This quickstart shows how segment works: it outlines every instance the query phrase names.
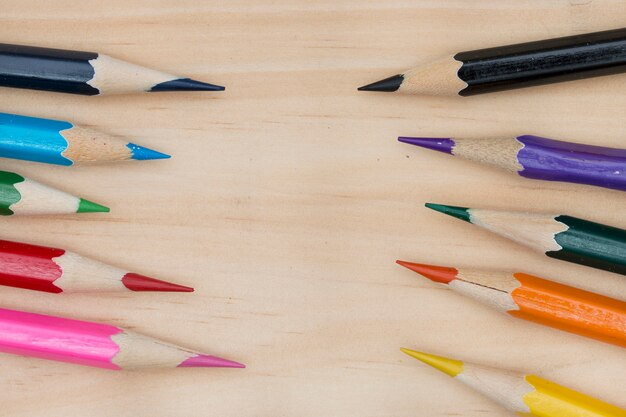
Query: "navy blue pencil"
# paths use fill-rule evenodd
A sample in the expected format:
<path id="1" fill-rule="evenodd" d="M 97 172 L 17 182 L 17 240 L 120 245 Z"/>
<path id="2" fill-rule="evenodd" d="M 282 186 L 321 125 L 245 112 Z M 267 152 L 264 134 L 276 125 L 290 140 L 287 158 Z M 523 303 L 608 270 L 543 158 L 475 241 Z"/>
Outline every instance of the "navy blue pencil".
<path id="1" fill-rule="evenodd" d="M 0 44 L 0 86 L 85 95 L 120 94 L 143 92 L 176 91 L 222 91 L 224 87 L 180 77 L 129 63 L 98 53 L 6 44 Z"/>

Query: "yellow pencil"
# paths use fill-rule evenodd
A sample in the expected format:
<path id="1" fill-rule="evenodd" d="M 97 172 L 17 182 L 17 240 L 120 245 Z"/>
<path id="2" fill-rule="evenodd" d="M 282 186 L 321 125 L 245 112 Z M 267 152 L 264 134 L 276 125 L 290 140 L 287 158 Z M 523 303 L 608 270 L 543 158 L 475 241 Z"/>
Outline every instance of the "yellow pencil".
<path id="1" fill-rule="evenodd" d="M 509 371 L 481 366 L 456 360 L 402 348 L 401 351 L 447 374 L 497 402 L 509 410 L 523 416 L 554 417 L 626 417 L 626 410 L 609 404 L 559 385 L 532 374 L 521 374 Z"/>

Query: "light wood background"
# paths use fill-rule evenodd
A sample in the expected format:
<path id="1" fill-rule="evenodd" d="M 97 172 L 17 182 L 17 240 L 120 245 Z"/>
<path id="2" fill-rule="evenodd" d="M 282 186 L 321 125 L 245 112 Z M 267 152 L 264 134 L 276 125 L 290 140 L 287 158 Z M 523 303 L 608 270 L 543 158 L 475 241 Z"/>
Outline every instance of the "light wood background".
<path id="1" fill-rule="evenodd" d="M 0 354 L 0 414 L 13 417 L 100 416 L 221 416 L 289 417 L 505 416 L 503 409 L 398 351 L 400 345 L 487 364 L 535 372 L 626 408 L 626 361 L 623 350 L 498 315 L 485 307 L 453 295 L 393 263 L 398 258 L 427 263 L 519 269 L 623 298 L 626 288 L 624 277 L 550 260 L 476 228 L 423 208 L 426 201 L 473 206 L 562 212 L 626 228 L 626 194 L 599 189 L 527 180 L 395 142 L 398 135 L 484 136 L 534 134 L 601 145 L 626 146 L 626 79 L 624 75 L 470 98 L 436 98 L 358 93 L 355 88 L 428 60 L 459 51 L 626 26 L 626 1 L 522 0 L 463 1 L 249 0 L 65 1 L 3 0 L 0 22 L 1 42 L 97 51 L 143 65 L 227 86 L 226 93 L 83 97 L 1 88 L 1 111 L 68 120 L 124 136 L 173 155 L 172 160 L 71 169 L 4 160 L 0 166 L 112 206 L 112 213 L 50 218 L 3 218 L 1 237 L 67 248 L 128 269 L 195 286 L 195 294 L 134 294 L 106 296 L 58 296 L 0 287 L 1 306 L 115 324 L 248 364 L 247 370 L 187 369 L 141 373 L 121 373 Z"/>

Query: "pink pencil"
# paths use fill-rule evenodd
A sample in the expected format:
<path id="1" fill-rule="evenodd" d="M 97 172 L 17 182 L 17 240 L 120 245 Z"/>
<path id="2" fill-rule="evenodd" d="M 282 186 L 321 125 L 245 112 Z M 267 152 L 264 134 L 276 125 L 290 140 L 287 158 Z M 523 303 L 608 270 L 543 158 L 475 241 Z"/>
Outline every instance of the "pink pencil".
<path id="1" fill-rule="evenodd" d="M 114 326 L 4 309 L 0 309 L 0 351 L 15 354 L 116 370 L 123 369 L 171 368 L 178 367 L 220 367 L 243 368 L 245 365 L 218 357 L 202 354 L 126 330 Z"/>

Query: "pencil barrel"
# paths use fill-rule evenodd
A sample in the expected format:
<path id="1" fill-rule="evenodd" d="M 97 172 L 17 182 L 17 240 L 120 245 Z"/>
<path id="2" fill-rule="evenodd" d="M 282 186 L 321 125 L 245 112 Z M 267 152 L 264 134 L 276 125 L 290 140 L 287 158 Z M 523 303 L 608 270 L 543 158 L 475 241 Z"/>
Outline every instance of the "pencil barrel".
<path id="1" fill-rule="evenodd" d="M 561 141 L 530 135 L 517 136 L 517 141 L 521 143 L 522 147 L 517 154 L 517 159 L 522 168 L 518 175 L 531 179 L 566 182 L 596 186 L 623 191 L 626 191 L 626 150 Z"/>
<path id="2" fill-rule="evenodd" d="M 84 95 L 97 95 L 100 91 L 86 83 L 94 77 L 94 70 L 89 61 L 98 57 L 96 53 L 6 44 L 0 44 L 0 86 L 59 92 Z"/>
<path id="3" fill-rule="evenodd" d="M 594 33 L 484 49 L 458 53 L 453 58 L 463 63 L 457 74 L 460 79 L 469 85 L 458 94 L 462 96 L 466 96 L 541 85 L 620 73 L 626 71 L 626 28 Z"/>
<path id="4" fill-rule="evenodd" d="M 620 346 L 626 348 L 626 303 L 622 301 L 561 284 L 522 273 L 515 273 L 514 277 L 523 285 L 512 291 L 511 295 L 518 308 L 507 312 L 512 316 L 561 330 Z"/>
<path id="5" fill-rule="evenodd" d="M 554 240 L 561 246 L 562 250 L 545 252 L 547 256 L 612 272 L 626 275 L 626 230 L 565 215 L 556 216 L 555 220 L 568 226 L 567 230 L 555 235 Z"/>
<path id="6" fill-rule="evenodd" d="M 119 352 L 119 347 L 111 340 L 111 336 L 119 333 L 120 329 L 107 325 L 4 309 L 0 309 L 0 351 L 13 354 L 110 369 L 120 369 L 110 361 Z"/>

